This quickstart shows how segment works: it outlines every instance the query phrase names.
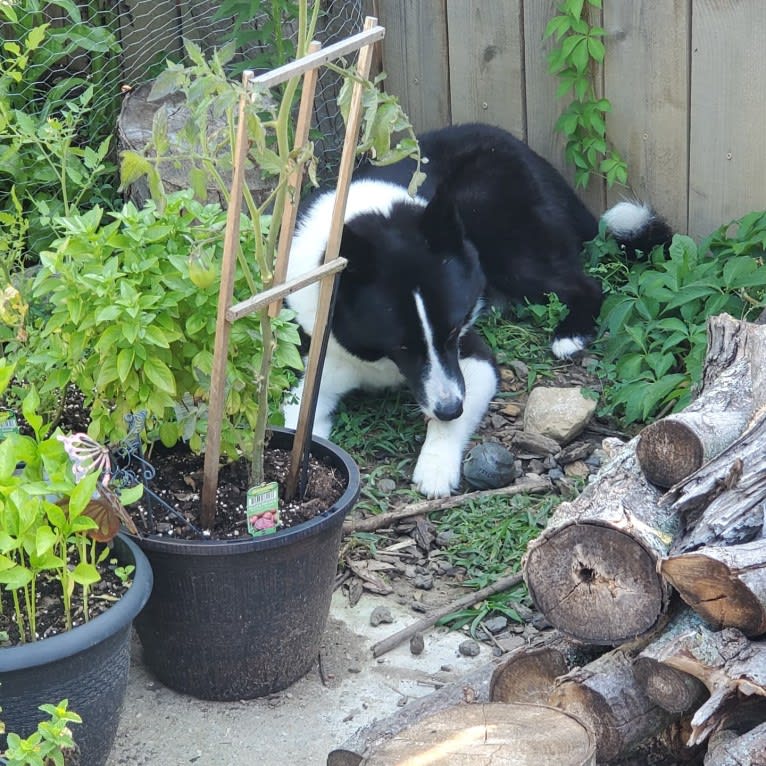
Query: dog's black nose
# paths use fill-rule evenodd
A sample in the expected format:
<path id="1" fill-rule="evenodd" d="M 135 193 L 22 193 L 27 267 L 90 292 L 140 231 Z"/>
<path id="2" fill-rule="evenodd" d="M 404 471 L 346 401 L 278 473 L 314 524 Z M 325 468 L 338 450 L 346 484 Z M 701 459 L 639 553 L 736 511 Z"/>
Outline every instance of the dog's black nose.
<path id="1" fill-rule="evenodd" d="M 455 420 L 461 416 L 463 412 L 463 405 L 461 400 L 456 402 L 448 402 L 434 408 L 434 415 L 438 420 L 445 421 Z"/>

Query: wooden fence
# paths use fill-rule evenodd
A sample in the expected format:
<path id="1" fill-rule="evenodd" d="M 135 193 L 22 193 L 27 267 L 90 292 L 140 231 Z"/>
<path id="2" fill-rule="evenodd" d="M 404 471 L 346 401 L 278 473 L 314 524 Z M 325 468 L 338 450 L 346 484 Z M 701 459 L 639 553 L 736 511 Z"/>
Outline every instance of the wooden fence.
<path id="1" fill-rule="evenodd" d="M 766 7 L 764 0 L 603 0 L 602 24 L 606 32 L 606 61 L 600 72 L 600 88 L 614 108 L 607 121 L 609 138 L 628 163 L 630 188 L 607 188 L 595 181 L 583 195 L 595 213 L 621 198 L 633 196 L 648 200 L 679 230 L 700 238 L 733 218 L 766 206 Z M 371 7 L 387 30 L 382 56 L 388 90 L 398 95 L 418 130 L 475 120 L 499 124 L 525 139 L 530 146 L 571 177 L 563 160 L 563 139 L 552 129 L 564 104 L 556 99 L 557 80 L 547 73 L 546 59 L 552 43 L 541 41 L 547 22 L 556 12 L 557 0 L 370 0 Z"/>

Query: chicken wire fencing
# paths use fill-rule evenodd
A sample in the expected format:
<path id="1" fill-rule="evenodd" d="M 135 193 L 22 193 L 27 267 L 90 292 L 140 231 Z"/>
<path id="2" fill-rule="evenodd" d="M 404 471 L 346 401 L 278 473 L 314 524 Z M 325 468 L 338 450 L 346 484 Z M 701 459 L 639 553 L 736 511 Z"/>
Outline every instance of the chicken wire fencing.
<path id="1" fill-rule="evenodd" d="M 89 116 L 87 141 L 95 142 L 115 132 L 124 95 L 151 81 L 171 61 L 183 61 L 185 40 L 198 44 L 206 55 L 233 39 L 238 51 L 232 63 L 233 78 L 246 68 L 264 72 L 294 58 L 296 37 L 290 20 L 298 9 L 294 0 L 107 0 L 0 0 L 0 58 L 24 54 L 31 30 L 47 23 L 44 37 L 31 53 L 16 94 L 29 106 L 50 104 L 93 85 L 94 101 Z M 344 125 L 336 101 L 341 78 L 327 69 L 320 74 L 314 108 L 313 135 L 322 180 L 332 176 L 340 155 Z M 326 45 L 363 30 L 363 0 L 322 0 L 315 38 Z"/>

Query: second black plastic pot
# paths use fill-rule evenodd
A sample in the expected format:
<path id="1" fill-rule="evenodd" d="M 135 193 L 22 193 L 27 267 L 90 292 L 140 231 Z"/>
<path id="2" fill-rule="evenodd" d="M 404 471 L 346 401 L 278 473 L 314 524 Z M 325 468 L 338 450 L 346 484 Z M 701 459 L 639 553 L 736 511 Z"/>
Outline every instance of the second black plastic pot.
<path id="1" fill-rule="evenodd" d="M 155 584 L 150 600 L 136 622 L 146 664 L 164 684 L 177 691 L 204 699 L 219 700 L 251 699 L 282 690 L 306 674 L 316 660 L 331 601 L 345 515 L 358 498 L 360 483 L 358 468 L 348 454 L 330 442 L 316 438 L 312 442 L 312 454 L 331 463 L 347 480 L 347 489 L 332 508 L 309 521 L 267 536 L 237 541 L 184 541 L 162 538 L 136 540 L 151 562 Z M 291 431 L 275 429 L 270 445 L 289 449 L 293 436 Z"/>
<path id="2" fill-rule="evenodd" d="M 81 762 L 85 766 L 104 766 L 114 742 L 128 684 L 131 626 L 134 619 L 148 599 L 152 586 L 152 571 L 142 551 L 121 533 L 114 541 L 114 555 L 122 565 L 134 565 L 133 582 L 127 593 L 108 610 L 83 625 L 58 635 L 22 645 L 0 648 L 0 717 L 5 722 L 6 730 L 27 738 L 37 727 L 38 722 L 49 717 L 38 709 L 41 704 L 57 704 L 64 698 L 69 699 L 69 708 L 82 716 L 82 724 L 72 726 L 72 734 L 80 749 Z M 4 738 L 0 737 L 0 753 L 4 750 Z"/>

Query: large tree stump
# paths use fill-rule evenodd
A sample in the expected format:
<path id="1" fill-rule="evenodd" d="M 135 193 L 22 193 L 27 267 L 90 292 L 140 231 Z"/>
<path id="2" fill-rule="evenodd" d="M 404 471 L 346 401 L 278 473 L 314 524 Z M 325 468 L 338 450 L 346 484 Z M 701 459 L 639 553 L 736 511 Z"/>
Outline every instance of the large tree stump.
<path id="1" fill-rule="evenodd" d="M 595 734 L 597 745 L 597 757 L 600 764 L 631 752 L 643 742 L 659 734 L 672 722 L 673 716 L 650 699 L 634 676 L 632 668 L 633 652 L 618 649 L 605 654 L 584 667 L 573 671 L 559 681 L 550 698 L 550 704 L 574 714 Z"/>
<path id="2" fill-rule="evenodd" d="M 762 539 L 732 547 L 705 547 L 693 552 L 669 557 L 661 562 L 660 572 L 679 593 L 685 602 L 715 628 L 734 627 L 751 637 L 766 633 L 766 539 Z"/>
<path id="3" fill-rule="evenodd" d="M 666 556 L 671 542 L 680 529 L 678 515 L 659 505 L 660 492 L 644 478 L 636 459 L 634 438 L 599 473 L 596 478 L 575 501 L 561 504 L 555 511 L 542 534 L 529 544 L 523 563 L 524 577 L 536 606 L 555 627 L 578 640 L 596 644 L 615 645 L 647 633 L 656 627 L 667 606 L 670 588 L 656 571 L 658 561 Z"/>
<path id="4" fill-rule="evenodd" d="M 705 766 L 766 766 L 766 723 L 763 723 L 741 736 L 730 730 L 724 730 L 712 736 L 709 748 L 704 760 Z"/>
<path id="5" fill-rule="evenodd" d="M 537 766 L 544 763 L 559 766 L 595 766 L 595 745 L 592 734 L 576 717 L 566 712 L 545 706 L 490 703 L 466 706 L 434 715 L 398 735 L 364 761 L 365 766 L 391 766 L 395 764 L 427 764 L 431 766 Z"/>

